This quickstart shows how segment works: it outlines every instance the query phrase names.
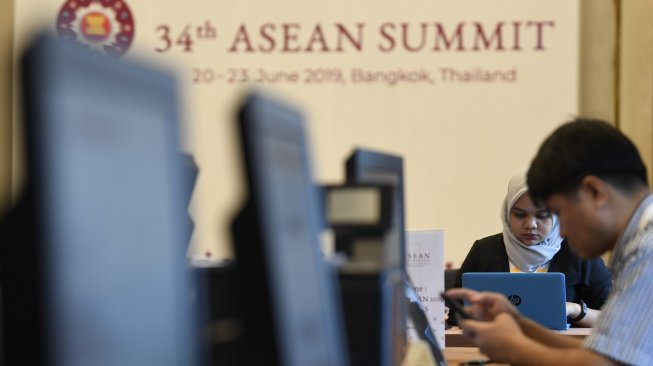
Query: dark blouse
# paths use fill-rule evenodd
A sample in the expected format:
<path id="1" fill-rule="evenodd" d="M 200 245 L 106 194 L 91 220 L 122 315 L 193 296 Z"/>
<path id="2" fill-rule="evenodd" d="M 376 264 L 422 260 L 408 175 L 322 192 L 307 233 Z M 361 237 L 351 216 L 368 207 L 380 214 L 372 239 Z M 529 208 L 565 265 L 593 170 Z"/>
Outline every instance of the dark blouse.
<path id="1" fill-rule="evenodd" d="M 590 309 L 600 309 L 605 302 L 612 285 L 611 275 L 601 258 L 582 260 L 572 252 L 565 240 L 561 243 L 561 248 L 552 259 L 549 264 L 548 272 L 560 272 L 565 275 L 566 287 L 566 301 L 573 302 L 582 299 Z M 455 282 L 456 287 L 462 287 L 462 274 L 468 272 L 509 272 L 509 261 L 501 233 L 478 240 L 474 243 L 457 274 Z"/>

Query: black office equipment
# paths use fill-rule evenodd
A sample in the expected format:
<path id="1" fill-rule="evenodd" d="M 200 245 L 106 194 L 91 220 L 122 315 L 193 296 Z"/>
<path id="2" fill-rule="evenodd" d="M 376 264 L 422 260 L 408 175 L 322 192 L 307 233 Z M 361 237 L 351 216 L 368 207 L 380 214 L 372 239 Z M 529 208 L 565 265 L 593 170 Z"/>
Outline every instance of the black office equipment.
<path id="1" fill-rule="evenodd" d="M 385 265 L 389 267 L 398 266 L 405 271 L 405 231 L 404 186 L 403 158 L 396 155 L 365 148 L 356 148 L 346 160 L 346 177 L 348 182 L 357 183 L 391 184 L 396 187 L 393 202 L 394 211 L 392 218 L 392 229 L 391 234 L 386 241 L 383 251 Z"/>
<path id="2" fill-rule="evenodd" d="M 404 278 L 400 271 L 375 271 L 359 270 L 349 265 L 349 268 L 342 268 L 339 274 L 343 306 L 347 332 L 348 349 L 352 366 L 370 366 L 374 365 L 389 366 L 398 366 L 402 364 L 406 345 L 406 305 L 402 285 Z"/>
<path id="3" fill-rule="evenodd" d="M 403 250 L 405 237 L 403 212 L 403 163 L 401 157 L 364 149 L 356 149 L 346 162 L 347 183 L 342 188 L 370 185 L 386 191 L 390 189 L 390 204 L 379 205 L 379 217 L 389 216 L 389 220 L 381 220 L 377 222 L 353 224 L 344 226 L 332 221 L 328 223 L 335 235 L 335 251 L 347 260 L 339 269 L 339 274 L 350 358 L 353 366 L 381 365 L 386 366 L 400 365 L 403 361 L 406 345 L 406 325 L 407 315 L 403 284 L 405 277 Z"/>
<path id="4" fill-rule="evenodd" d="M 189 227 L 186 213 L 189 182 L 178 147 L 178 135 L 175 82 L 170 75 L 141 65 L 107 58 L 72 45 L 42 37 L 30 46 L 21 63 L 27 156 L 28 185 L 24 199 L 5 222 L 2 246 L 3 306 L 6 348 L 6 363 L 12 365 L 195 365 L 202 364 L 199 312 L 191 298 L 196 288 L 185 258 Z"/>
<path id="5" fill-rule="evenodd" d="M 362 230 L 371 235 L 381 236 L 391 228 L 394 213 L 393 200 L 395 189 L 393 185 L 373 184 L 346 184 L 342 185 L 329 185 L 323 186 L 321 192 L 323 196 L 324 213 L 327 226 L 340 234 L 347 233 L 354 235 L 360 235 Z"/>
<path id="6" fill-rule="evenodd" d="M 246 204 L 233 223 L 236 259 L 237 280 L 242 291 L 242 306 L 246 351 L 245 365 L 282 365 L 286 366 L 337 365 L 347 364 L 345 337 L 335 274 L 325 261 L 319 249 L 320 215 L 317 192 L 312 180 L 310 159 L 303 117 L 294 109 L 260 94 L 253 94 L 247 97 L 239 113 L 238 123 L 246 175 L 248 196 Z"/>
<path id="7" fill-rule="evenodd" d="M 205 327 L 205 332 L 210 353 L 211 365 L 246 365 L 247 349 L 244 337 L 244 321 L 243 304 L 239 301 L 243 296 L 244 289 L 239 286 L 235 261 L 228 261 L 221 263 L 215 263 L 194 269 L 206 280 L 207 290 L 208 321 Z"/>

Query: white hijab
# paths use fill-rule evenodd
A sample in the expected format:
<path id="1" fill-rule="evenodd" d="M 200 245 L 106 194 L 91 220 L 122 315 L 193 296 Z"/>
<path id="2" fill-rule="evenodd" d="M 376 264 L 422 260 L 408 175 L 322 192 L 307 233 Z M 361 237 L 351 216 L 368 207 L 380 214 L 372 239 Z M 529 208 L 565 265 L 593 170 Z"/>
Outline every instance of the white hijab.
<path id="1" fill-rule="evenodd" d="M 526 171 L 511 177 L 508 187 L 508 191 L 501 210 L 501 215 L 503 226 L 503 239 L 509 259 L 515 265 L 523 272 L 533 272 L 543 265 L 549 262 L 552 258 L 559 250 L 563 239 L 560 235 L 559 223 L 556 215 L 552 215 L 553 225 L 551 230 L 546 238 L 541 242 L 530 246 L 523 243 L 514 235 L 510 225 L 509 217 L 512 209 L 516 201 L 524 194 L 528 191 L 526 183 Z"/>

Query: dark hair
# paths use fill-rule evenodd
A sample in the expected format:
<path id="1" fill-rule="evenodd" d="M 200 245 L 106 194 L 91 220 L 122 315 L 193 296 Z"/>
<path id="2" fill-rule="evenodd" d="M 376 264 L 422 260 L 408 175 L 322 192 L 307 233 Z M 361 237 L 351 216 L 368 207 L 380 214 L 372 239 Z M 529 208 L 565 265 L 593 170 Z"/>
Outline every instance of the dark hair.
<path id="1" fill-rule="evenodd" d="M 585 176 L 592 175 L 599 177 L 622 191 L 627 192 L 634 187 L 647 184 L 647 173 L 638 151 L 632 142 L 622 133 L 610 124 L 600 120 L 576 118 L 575 120 L 566 123 L 559 127 L 544 141 L 534 159 L 528 172 L 527 181 L 530 195 L 534 202 L 543 202 L 553 194 L 568 194 L 576 190 Z"/>

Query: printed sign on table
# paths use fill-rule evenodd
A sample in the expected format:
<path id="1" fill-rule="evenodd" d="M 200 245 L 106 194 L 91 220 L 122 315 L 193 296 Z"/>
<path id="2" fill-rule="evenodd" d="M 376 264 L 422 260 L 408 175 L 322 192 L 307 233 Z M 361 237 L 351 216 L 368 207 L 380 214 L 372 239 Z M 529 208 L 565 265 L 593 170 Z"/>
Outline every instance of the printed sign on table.
<path id="1" fill-rule="evenodd" d="M 444 330 L 445 326 L 445 313 L 444 304 L 439 295 L 444 289 L 444 232 L 440 230 L 407 230 L 406 235 L 406 268 L 422 304 L 426 311 L 430 326 L 441 347 L 445 344 Z M 410 340 L 418 339 L 413 327 L 409 321 L 408 330 L 408 336 Z"/>

